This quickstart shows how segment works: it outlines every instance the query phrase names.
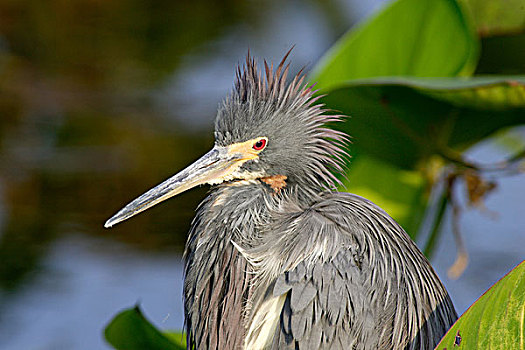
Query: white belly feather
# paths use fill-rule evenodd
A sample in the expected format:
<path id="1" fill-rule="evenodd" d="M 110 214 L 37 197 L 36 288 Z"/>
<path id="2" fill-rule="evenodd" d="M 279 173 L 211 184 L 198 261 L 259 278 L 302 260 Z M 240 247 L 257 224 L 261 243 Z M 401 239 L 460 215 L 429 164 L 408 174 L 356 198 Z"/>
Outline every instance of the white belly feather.
<path id="1" fill-rule="evenodd" d="M 245 341 L 244 350 L 265 350 L 271 347 L 276 328 L 278 324 L 281 312 L 287 294 L 282 294 L 284 295 L 277 296 L 263 302 L 257 310 L 252 310 L 255 312 L 252 323 L 250 324 Z"/>

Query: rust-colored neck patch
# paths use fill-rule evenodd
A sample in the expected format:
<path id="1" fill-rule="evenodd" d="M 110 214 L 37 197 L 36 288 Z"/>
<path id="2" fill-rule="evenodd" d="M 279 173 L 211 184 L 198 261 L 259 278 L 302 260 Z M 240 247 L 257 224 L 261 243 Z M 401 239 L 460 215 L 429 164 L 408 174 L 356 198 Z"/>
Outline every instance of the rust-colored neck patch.
<path id="1" fill-rule="evenodd" d="M 261 181 L 269 185 L 276 193 L 280 192 L 280 190 L 286 186 L 286 182 L 287 176 L 281 175 L 276 175 L 272 176 L 260 178 Z"/>

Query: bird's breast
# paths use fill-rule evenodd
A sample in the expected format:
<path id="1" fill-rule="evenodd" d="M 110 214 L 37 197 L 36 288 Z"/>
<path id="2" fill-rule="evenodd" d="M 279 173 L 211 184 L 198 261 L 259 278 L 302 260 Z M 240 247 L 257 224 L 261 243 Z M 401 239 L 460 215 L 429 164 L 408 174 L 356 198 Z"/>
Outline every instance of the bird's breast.
<path id="1" fill-rule="evenodd" d="M 252 268 L 240 251 L 235 246 L 235 242 L 244 242 L 257 235 L 257 223 L 264 214 L 261 211 L 264 193 L 259 189 L 248 191 L 246 186 L 224 186 L 210 194 L 201 206 L 191 228 L 185 253 L 185 283 L 184 292 L 187 329 L 189 342 L 198 348 L 215 349 L 242 349 L 247 326 L 246 321 L 249 311 L 248 306 L 251 293 Z"/>

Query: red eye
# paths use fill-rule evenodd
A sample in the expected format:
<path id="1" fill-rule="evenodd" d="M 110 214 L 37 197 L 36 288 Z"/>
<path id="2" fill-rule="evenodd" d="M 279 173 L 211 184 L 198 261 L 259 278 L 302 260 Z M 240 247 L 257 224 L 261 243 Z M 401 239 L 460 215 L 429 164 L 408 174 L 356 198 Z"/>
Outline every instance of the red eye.
<path id="1" fill-rule="evenodd" d="M 254 150 L 259 151 L 260 151 L 265 148 L 267 142 L 266 139 L 259 139 L 258 141 L 254 143 L 253 148 Z"/>

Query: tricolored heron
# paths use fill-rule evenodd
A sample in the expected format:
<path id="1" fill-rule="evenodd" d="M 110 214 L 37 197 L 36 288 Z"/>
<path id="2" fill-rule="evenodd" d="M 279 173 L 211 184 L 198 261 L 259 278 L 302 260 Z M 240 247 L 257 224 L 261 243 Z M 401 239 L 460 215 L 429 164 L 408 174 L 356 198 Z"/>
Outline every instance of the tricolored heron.
<path id="1" fill-rule="evenodd" d="M 244 67 L 238 67 L 235 88 L 219 108 L 215 125 L 215 145 L 211 150 L 190 166 L 134 200 L 105 223 L 109 227 L 197 185 L 212 184 L 210 193 L 200 206 L 193 222 L 185 250 L 184 302 L 188 349 L 432 349 L 457 317 L 449 295 L 429 263 L 400 225 L 375 204 L 357 195 L 334 191 L 337 180 L 333 173 L 342 171 L 347 135 L 326 127 L 326 123 L 338 122 L 343 117 L 331 114 L 318 103 L 311 86 L 304 84 L 300 73 L 287 85 L 286 55 L 275 71 L 265 63 L 264 75 L 253 60 L 248 54 Z"/>

